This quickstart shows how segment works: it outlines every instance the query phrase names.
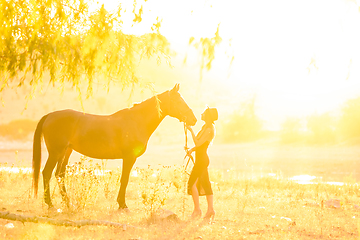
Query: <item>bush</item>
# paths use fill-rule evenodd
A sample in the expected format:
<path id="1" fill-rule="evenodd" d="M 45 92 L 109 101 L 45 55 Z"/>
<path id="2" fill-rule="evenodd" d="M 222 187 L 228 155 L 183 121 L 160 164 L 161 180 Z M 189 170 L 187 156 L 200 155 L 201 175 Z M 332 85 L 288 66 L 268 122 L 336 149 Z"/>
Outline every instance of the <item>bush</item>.
<path id="1" fill-rule="evenodd" d="M 244 104 L 242 108 L 236 111 L 228 117 L 223 126 L 222 139 L 223 137 L 224 142 L 247 142 L 257 140 L 261 138 L 262 132 L 262 124 L 260 119 L 255 113 L 255 100 Z"/>
<path id="2" fill-rule="evenodd" d="M 336 132 L 335 118 L 331 117 L 329 113 L 325 113 L 320 115 L 316 114 L 309 117 L 308 120 L 307 124 L 307 128 L 310 132 L 310 134 L 308 138 L 308 142 L 312 144 L 322 144 L 333 143 L 336 141 L 336 137 L 335 130 Z"/>
<path id="3" fill-rule="evenodd" d="M 66 174 L 65 183 L 68 188 L 68 196 L 71 204 L 75 211 L 84 211 L 86 207 L 90 207 L 96 204 L 98 196 L 102 189 L 107 190 L 104 186 L 104 188 L 101 187 L 100 181 L 102 177 L 97 175 L 96 172 L 101 173 L 102 171 L 101 166 L 93 163 L 93 160 L 85 156 L 81 156 L 80 161 L 66 167 Z"/>
<path id="4" fill-rule="evenodd" d="M 141 194 L 142 202 L 143 203 L 149 220 L 154 220 L 155 214 L 160 208 L 164 206 L 166 201 L 168 197 L 169 190 L 171 183 L 166 182 L 162 174 L 164 173 L 163 169 L 154 170 L 149 167 L 146 169 L 141 169 L 140 172 L 142 178 L 143 186 Z"/>
<path id="5" fill-rule="evenodd" d="M 37 124 L 37 122 L 32 120 L 26 119 L 22 119 L 18 120 L 14 120 L 7 124 L 4 124 L 0 125 L 0 136 L 4 137 L 11 140 L 25 140 L 29 135 L 30 134 L 34 132 Z"/>
<path id="6" fill-rule="evenodd" d="M 283 124 L 282 123 L 282 128 L 280 134 L 280 139 L 281 143 L 287 144 L 292 143 L 298 142 L 302 140 L 303 139 L 303 135 L 301 133 L 301 127 L 302 127 L 301 123 L 301 119 L 297 118 L 287 118 Z"/>
<path id="7" fill-rule="evenodd" d="M 348 100 L 342 109 L 342 114 L 340 120 L 339 119 L 338 130 L 340 135 L 343 139 L 347 139 L 351 138 L 360 137 L 360 96 L 359 98 Z"/>

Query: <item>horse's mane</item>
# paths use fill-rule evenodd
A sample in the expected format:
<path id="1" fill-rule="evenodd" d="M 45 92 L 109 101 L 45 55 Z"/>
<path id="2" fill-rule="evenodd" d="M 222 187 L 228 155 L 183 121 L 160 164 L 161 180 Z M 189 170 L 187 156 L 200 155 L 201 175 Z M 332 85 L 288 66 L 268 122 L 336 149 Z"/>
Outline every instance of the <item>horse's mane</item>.
<path id="1" fill-rule="evenodd" d="M 150 103 L 153 100 L 155 96 L 153 96 L 141 102 L 134 103 L 132 107 L 128 109 L 133 110 L 140 108 L 143 108 L 147 106 L 149 102 Z"/>
<path id="2" fill-rule="evenodd" d="M 138 110 L 144 108 L 146 108 L 157 96 L 157 98 L 161 95 L 169 91 L 166 91 L 162 93 L 151 97 L 141 102 L 135 103 L 134 103 L 132 107 L 123 109 L 118 111 L 111 115 L 116 115 L 124 112 L 125 111 L 129 111 Z"/>

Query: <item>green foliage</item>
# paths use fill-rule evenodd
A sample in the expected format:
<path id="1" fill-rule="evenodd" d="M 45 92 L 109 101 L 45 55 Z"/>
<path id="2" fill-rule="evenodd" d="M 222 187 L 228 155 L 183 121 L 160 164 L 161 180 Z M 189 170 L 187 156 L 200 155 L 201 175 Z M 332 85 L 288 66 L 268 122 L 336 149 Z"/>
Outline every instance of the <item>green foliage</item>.
<path id="1" fill-rule="evenodd" d="M 168 57 L 169 51 L 169 43 L 158 31 L 141 36 L 127 35 L 122 32 L 122 10 L 121 5 L 113 12 L 108 12 L 103 6 L 91 12 L 89 7 L 90 3 L 84 0 L 18 0 L 12 1 L 0 0 L 0 76 L 0 92 L 11 84 L 20 86 L 27 83 L 34 87 L 48 78 L 52 84 L 69 82 L 75 87 L 79 87 L 80 83 L 86 83 L 88 87 L 88 93 L 91 94 L 94 81 L 104 79 L 103 84 L 109 87 L 111 81 L 117 82 L 124 87 L 139 82 L 137 75 L 137 66 L 143 57 L 150 57 L 155 55 Z M 135 22 L 137 23 L 141 21 L 142 6 L 137 15 L 134 6 Z"/>
<path id="2" fill-rule="evenodd" d="M 140 169 L 140 173 L 142 181 L 144 185 L 142 189 L 141 195 L 142 201 L 145 207 L 146 213 L 150 219 L 154 217 L 156 212 L 165 205 L 165 201 L 167 200 L 170 186 L 171 186 L 171 183 L 167 182 L 162 175 L 164 171 L 161 169 L 155 171 L 150 168 L 145 169 Z"/>
<path id="3" fill-rule="evenodd" d="M 246 103 L 239 109 L 229 116 L 223 125 L 222 137 L 225 142 L 245 142 L 252 141 L 256 140 L 260 138 L 262 134 L 262 124 L 260 118 L 256 115 L 255 110 L 255 99 Z"/>
<path id="4" fill-rule="evenodd" d="M 212 63 L 215 58 L 215 47 L 221 43 L 222 42 L 222 38 L 220 37 L 219 32 L 220 24 L 218 24 L 217 31 L 215 32 L 215 36 L 212 38 L 202 38 L 197 42 L 196 42 L 194 37 L 189 38 L 189 45 L 191 45 L 195 47 L 198 51 L 200 56 L 201 56 L 200 75 L 200 82 L 202 79 L 202 75 L 204 68 L 208 71 L 211 69 Z M 184 62 L 186 62 L 186 58 L 185 57 Z"/>
<path id="5" fill-rule="evenodd" d="M 308 142 L 310 143 L 321 144 L 334 143 L 336 140 L 336 132 L 335 134 L 336 126 L 336 122 L 334 118 L 328 113 L 323 113 L 325 114 L 315 114 L 309 117 L 308 120 L 307 124 L 307 128 L 311 133 L 311 134 L 308 138 Z"/>
<path id="6" fill-rule="evenodd" d="M 0 136 L 4 137 L 11 140 L 23 140 L 31 134 L 33 133 L 36 127 L 37 122 L 32 120 L 26 119 L 20 119 L 18 120 L 14 120 L 7 124 L 4 124 L 0 125 Z"/>
<path id="7" fill-rule="evenodd" d="M 342 108 L 340 117 L 335 117 L 329 113 L 317 114 L 313 114 L 306 119 L 294 118 L 289 118 L 283 123 L 280 135 L 281 143 L 294 143 L 299 142 L 318 145 L 325 144 L 331 144 L 338 143 L 339 141 L 348 143 L 359 144 L 358 139 L 360 136 L 360 97 L 355 99 L 351 99 L 346 102 Z M 306 127 L 307 131 L 303 131 L 302 121 L 306 122 Z"/>
<path id="8" fill-rule="evenodd" d="M 277 132 L 280 138 L 280 143 L 285 144 L 299 143 L 303 144 L 316 145 L 333 144 L 341 142 L 345 142 L 349 144 L 360 144 L 360 97 L 355 99 L 351 99 L 346 102 L 342 108 L 340 117 L 334 115 L 330 113 L 317 114 L 313 114 L 305 118 L 288 117 L 282 124 L 280 131 Z M 247 142 L 257 140 L 267 136 L 262 129 L 262 124 L 261 119 L 255 114 L 254 100 L 243 104 L 241 108 L 226 118 L 223 124 L 221 125 L 222 129 L 218 135 L 223 141 L 228 143 L 233 142 Z"/>
<path id="9" fill-rule="evenodd" d="M 87 207 L 91 206 L 95 204 L 99 194 L 101 187 L 100 185 L 101 177 L 96 174 L 101 172 L 101 168 L 99 165 L 93 164 L 92 160 L 84 156 L 81 156 L 80 161 L 72 165 L 68 165 L 66 171 L 66 176 L 65 183 L 68 188 L 68 196 L 72 205 L 75 209 L 73 210 L 79 211 L 83 210 Z M 106 196 L 106 190 L 105 193 Z"/>
<path id="10" fill-rule="evenodd" d="M 99 187 L 97 203 L 87 207 L 82 211 L 51 213 L 43 203 L 43 198 L 31 198 L 28 193 L 31 189 L 31 172 L 26 172 L 26 178 L 16 177 L 20 173 L 8 172 L 0 172 L 0 178 L 5 176 L 5 181 L 0 181 L 2 193 L 0 199 L 3 207 L 2 211 L 26 215 L 44 216 L 60 220 L 78 221 L 83 219 L 92 220 L 104 220 L 127 224 L 127 228 L 116 228 L 105 226 L 92 226 L 77 228 L 35 223 L 20 224 L 21 222 L 12 221 L 14 228 L 3 227 L 4 231 L 0 232 L 0 239 L 57 239 L 59 235 L 63 239 L 85 238 L 90 239 L 103 239 L 105 235 L 107 239 L 129 239 L 135 237 L 145 239 L 192 239 L 201 237 L 205 239 L 238 239 L 239 235 L 251 239 L 260 237 L 266 239 L 324 239 L 331 235 L 335 238 L 344 239 L 358 239 L 358 221 L 357 216 L 359 207 L 360 193 L 358 183 L 350 176 L 343 186 L 331 185 L 321 181 L 313 184 L 299 184 L 286 178 L 279 176 L 254 177 L 250 178 L 244 176 L 242 170 L 234 170 L 234 176 L 216 179 L 213 175 L 221 177 L 223 170 L 212 169 L 209 178 L 221 187 L 214 187 L 216 219 L 211 225 L 204 223 L 202 219 L 189 221 L 189 216 L 194 208 L 191 197 L 173 188 L 169 189 L 167 208 L 179 214 L 182 200 L 187 198 L 186 214 L 180 222 L 168 221 L 155 222 L 152 226 L 148 226 L 144 221 L 145 210 L 138 205 L 140 200 L 138 194 L 146 185 L 143 178 L 134 177 L 130 189 L 128 199 L 132 214 L 119 214 L 115 202 L 116 196 L 107 200 L 102 193 L 103 188 Z M 160 168 L 161 174 L 165 183 L 173 181 L 173 174 L 180 175 L 181 168 Z M 326 202 L 332 199 L 337 199 L 341 201 L 341 207 L 337 209 L 327 206 Z M 206 201 L 203 196 L 200 201 L 201 210 L 206 210 Z M 159 171 L 151 169 L 149 176 Z M 117 171 L 113 173 L 120 176 L 122 171 Z M 116 185 L 116 195 L 119 190 Z M 158 195 L 164 194 L 159 190 Z M 329 170 L 331 164 L 327 164 Z"/>
<path id="11" fill-rule="evenodd" d="M 301 119 L 297 118 L 287 118 L 283 124 L 282 127 L 280 138 L 281 143 L 287 144 L 292 143 L 298 142 L 302 140 L 303 139 L 303 135 L 301 133 Z"/>
<path id="12" fill-rule="evenodd" d="M 347 139 L 351 138 L 360 137 L 360 96 L 359 98 L 348 100 L 342 109 L 342 114 L 340 120 L 339 119 L 338 130 L 340 135 L 343 139 Z"/>
<path id="13" fill-rule="evenodd" d="M 333 144 L 340 141 L 348 143 L 357 144 L 359 143 L 360 131 L 360 98 L 348 100 L 341 109 L 341 114 L 339 118 L 334 117 L 328 113 L 311 115 L 307 120 L 307 129 L 309 134 L 305 135 L 301 133 L 300 128 L 301 128 L 300 119 L 296 119 L 290 120 L 284 124 L 282 131 L 282 141 L 288 143 L 302 140 L 307 142 L 309 144 Z"/>
<path id="14" fill-rule="evenodd" d="M 342 108 L 340 117 L 328 112 L 320 114 L 313 114 L 305 118 L 288 117 L 282 124 L 280 130 L 276 133 L 279 137 L 279 143 L 286 144 L 290 144 L 297 143 L 313 145 L 335 144 L 341 142 L 349 144 L 360 144 L 360 97 L 355 99 L 351 99 L 346 102 Z M 218 138 L 227 143 L 240 142 L 248 142 L 271 136 L 275 136 L 275 131 L 273 134 L 269 134 L 262 129 L 262 123 L 260 118 L 256 115 L 255 111 L 254 100 L 242 105 L 242 107 L 229 116 L 227 116 L 221 125 L 218 134 Z"/>

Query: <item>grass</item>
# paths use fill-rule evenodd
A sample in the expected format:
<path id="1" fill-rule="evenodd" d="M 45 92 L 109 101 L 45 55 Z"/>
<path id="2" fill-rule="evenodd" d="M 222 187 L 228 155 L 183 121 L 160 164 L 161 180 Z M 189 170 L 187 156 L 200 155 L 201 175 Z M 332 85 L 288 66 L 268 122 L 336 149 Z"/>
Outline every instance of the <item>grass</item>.
<path id="1" fill-rule="evenodd" d="M 134 169 L 127 191 L 127 203 L 132 213 L 117 212 L 116 198 L 118 193 L 121 170 L 105 171 L 104 166 L 91 163 L 86 165 L 80 162 L 69 167 L 66 182 L 72 206 L 72 210 L 67 210 L 62 202 L 56 180 L 52 179 L 51 192 L 54 205 L 63 211 L 49 212 L 42 199 L 42 190 L 40 190 L 38 199 L 33 197 L 31 187 L 32 181 L 30 173 L 13 173 L 0 171 L 0 209 L 20 214 L 33 215 L 72 220 L 89 219 L 105 220 L 128 224 L 138 227 L 137 229 L 129 228 L 125 230 L 102 226 L 87 226 L 79 228 L 55 226 L 46 224 L 24 223 L 0 219 L 0 239 L 195 239 L 359 239 L 360 217 L 360 194 L 359 185 L 349 176 L 343 186 L 336 186 L 323 183 L 303 185 L 285 179 L 279 175 L 256 178 L 246 178 L 234 171 L 229 172 L 225 179 L 219 170 L 210 169 L 210 178 L 213 183 L 214 199 L 216 214 L 214 222 L 208 223 L 201 220 L 190 220 L 189 216 L 193 210 L 191 197 L 185 194 L 186 181 L 188 177 L 184 172 L 182 167 L 162 167 L 158 169 Z M 154 220 L 155 213 L 159 208 L 171 210 L 178 216 L 180 221 Z M 338 199 L 342 203 L 340 208 L 328 207 L 327 200 Z M 206 212 L 206 199 L 201 197 L 202 212 Z"/>

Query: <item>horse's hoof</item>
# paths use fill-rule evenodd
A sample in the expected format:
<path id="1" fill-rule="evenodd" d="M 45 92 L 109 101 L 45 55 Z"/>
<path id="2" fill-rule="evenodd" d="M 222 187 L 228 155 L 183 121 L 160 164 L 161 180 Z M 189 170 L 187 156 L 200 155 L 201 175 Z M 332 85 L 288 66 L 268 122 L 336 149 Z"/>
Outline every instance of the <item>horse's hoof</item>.
<path id="1" fill-rule="evenodd" d="M 48 211 L 48 212 L 53 214 L 54 213 L 58 213 L 59 211 L 60 210 L 61 212 L 61 209 L 56 209 L 54 206 L 49 206 Z"/>
<path id="2" fill-rule="evenodd" d="M 120 208 L 119 206 L 118 212 L 123 213 L 130 213 L 130 212 L 129 208 L 125 207 L 127 208 Z"/>
<path id="3" fill-rule="evenodd" d="M 67 211 L 71 211 L 69 212 L 74 211 L 75 208 L 76 210 L 76 206 L 71 203 L 67 203 L 66 206 Z"/>

